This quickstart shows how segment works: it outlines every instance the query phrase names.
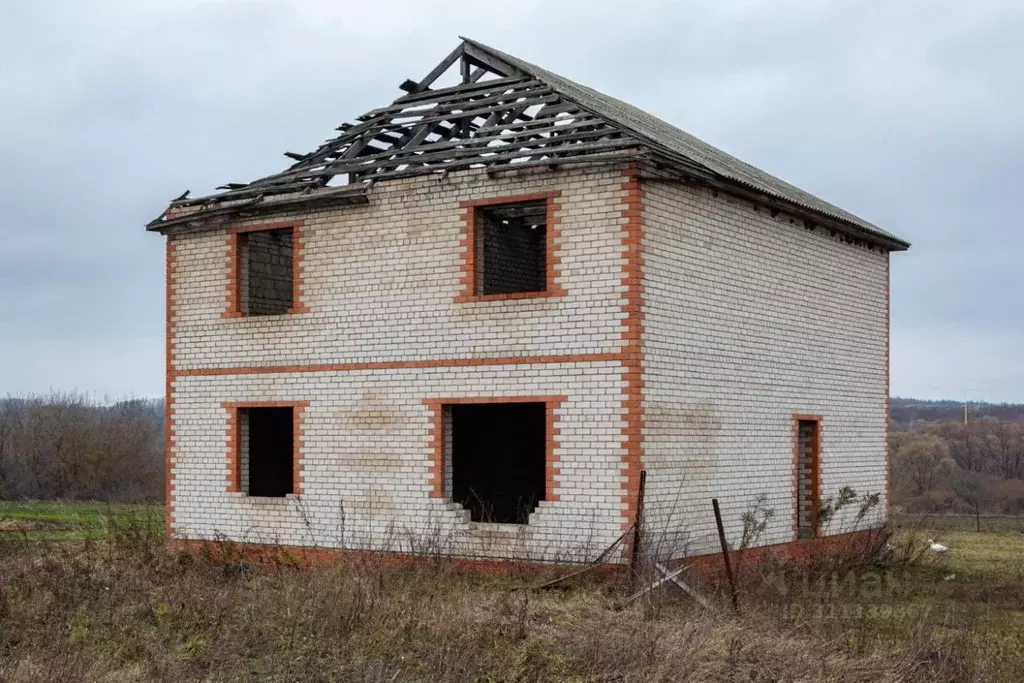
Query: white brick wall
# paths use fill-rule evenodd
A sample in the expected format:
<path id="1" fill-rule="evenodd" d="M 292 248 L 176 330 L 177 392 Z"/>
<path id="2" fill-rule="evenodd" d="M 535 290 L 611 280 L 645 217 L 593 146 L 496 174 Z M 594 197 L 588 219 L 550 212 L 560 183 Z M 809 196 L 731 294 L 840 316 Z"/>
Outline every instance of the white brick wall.
<path id="1" fill-rule="evenodd" d="M 311 311 L 305 314 L 222 320 L 228 264 L 227 238 L 223 230 L 182 237 L 177 248 L 177 269 L 181 290 L 176 320 L 177 369 L 518 356 L 616 352 L 621 344 L 621 173 L 546 173 L 488 180 L 484 173 L 456 174 L 441 182 L 432 176 L 380 183 L 373 191 L 369 205 L 277 216 L 274 222 L 304 218 L 304 302 Z M 570 296 L 545 298 L 453 304 L 454 297 L 461 292 L 461 201 L 560 189 L 560 280 Z"/>
<path id="2" fill-rule="evenodd" d="M 708 553 L 718 549 L 710 498 L 719 497 L 730 542 L 739 543 L 742 533 L 741 515 L 763 494 L 775 515 L 758 544 L 788 542 L 794 539 L 794 440 L 792 414 L 822 415 L 821 498 L 835 495 L 842 486 L 852 486 L 859 493 L 882 493 L 882 504 L 874 510 L 875 522 L 883 514 L 885 499 L 888 255 L 835 240 L 828 231 L 810 232 L 801 222 L 714 191 L 651 180 L 644 184 L 645 201 L 645 466 L 648 470 L 647 519 L 658 530 L 653 539 L 667 555 Z M 848 516 L 836 519 L 823 533 L 832 534 L 853 529 Z"/>
<path id="3" fill-rule="evenodd" d="M 622 173 L 609 170 L 597 172 L 533 173 L 489 179 L 482 171 L 382 183 L 374 189 L 368 205 L 320 211 L 307 215 L 277 215 L 265 222 L 304 219 L 303 301 L 308 314 L 224 319 L 229 255 L 224 228 L 175 239 L 174 519 L 176 537 L 405 551 L 436 545 L 440 551 L 472 556 L 554 558 L 594 556 L 618 536 L 624 523 L 622 443 L 624 369 L 614 355 L 622 348 Z M 431 423 L 424 399 L 565 395 L 558 411 L 558 501 L 543 501 L 525 526 L 472 524 L 462 508 L 430 495 Z M 462 201 L 559 190 L 559 279 L 565 296 L 484 302 L 454 302 L 462 290 Z M 310 401 L 304 412 L 303 495 L 263 500 L 227 491 L 228 454 L 227 415 L 222 402 Z M 610 360 L 443 367 L 448 360 L 577 356 L 610 353 Z M 389 364 L 368 370 L 252 372 L 264 367 L 352 364 Z M 404 361 L 434 361 L 438 367 L 394 368 Z M 245 373 L 217 375 L 206 371 L 247 367 Z"/>
<path id="4" fill-rule="evenodd" d="M 626 295 L 623 274 L 625 190 L 622 170 L 533 172 L 490 178 L 478 171 L 381 183 L 373 191 L 368 205 L 275 216 L 267 222 L 304 219 L 304 314 L 225 319 L 229 256 L 225 229 L 175 237 L 173 404 L 174 533 L 178 537 L 340 548 L 380 548 L 399 551 L 433 550 L 470 556 L 543 559 L 593 557 L 617 537 L 626 523 L 624 447 L 626 368 L 622 361 Z M 763 492 L 776 514 L 761 544 L 793 539 L 793 413 L 822 414 L 824 497 L 848 484 L 863 492 L 884 492 L 887 256 L 838 241 L 712 192 L 645 180 L 644 466 L 649 470 L 646 513 L 656 543 L 672 555 L 714 551 L 710 498 L 721 498 L 731 539 L 739 537 L 739 516 Z M 558 414 L 558 501 L 543 501 L 525 526 L 472 524 L 465 510 L 431 495 L 432 415 L 424 399 L 565 396 Z M 565 296 L 481 302 L 455 302 L 462 289 L 462 201 L 559 190 L 559 281 Z M 303 495 L 258 500 L 227 491 L 228 417 L 222 403 L 304 401 Z M 469 360 L 493 359 L 495 364 L 463 365 Z M 510 362 L 544 356 L 546 362 Z M 336 367 L 309 372 L 309 365 Z"/>
<path id="5" fill-rule="evenodd" d="M 408 550 L 411 539 L 440 539 L 443 551 L 475 556 L 552 558 L 605 547 L 619 534 L 622 522 L 620 441 L 622 369 L 617 362 L 527 365 L 502 367 L 273 374 L 178 378 L 175 390 L 175 524 L 177 537 L 211 539 L 220 536 L 240 541 L 310 546 Z M 558 502 L 541 502 L 525 529 L 466 523 L 466 511 L 441 499 L 429 498 L 430 416 L 422 398 L 504 397 L 566 394 L 567 399 L 558 410 L 559 448 Z M 310 400 L 304 412 L 303 495 L 267 500 L 226 491 L 225 479 L 228 471 L 227 413 L 221 402 L 295 401 Z"/>

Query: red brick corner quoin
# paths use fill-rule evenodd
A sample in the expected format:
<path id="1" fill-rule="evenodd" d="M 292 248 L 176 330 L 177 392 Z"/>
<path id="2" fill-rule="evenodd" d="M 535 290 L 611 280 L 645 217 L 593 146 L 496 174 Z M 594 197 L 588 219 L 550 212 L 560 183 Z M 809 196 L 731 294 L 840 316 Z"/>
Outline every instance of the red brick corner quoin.
<path id="1" fill-rule="evenodd" d="M 623 429 L 623 467 L 625 478 L 622 495 L 622 504 L 627 518 L 622 530 L 628 529 L 637 519 L 640 475 L 643 465 L 643 332 L 644 328 L 643 299 L 643 268 L 644 264 L 643 245 L 643 195 L 638 166 L 632 166 L 625 173 L 624 190 L 623 263 L 622 283 L 625 287 L 623 310 L 625 314 L 622 351 L 626 385 L 623 396 L 623 415 L 626 425 Z"/>
<path id="2" fill-rule="evenodd" d="M 245 313 L 241 310 L 240 290 L 241 284 L 239 275 L 241 252 L 239 235 L 243 233 L 291 228 L 293 243 L 293 304 L 287 314 L 305 313 L 310 311 L 304 302 L 304 247 L 303 220 L 259 224 L 229 228 L 227 234 L 227 254 L 226 258 L 227 272 L 226 295 L 226 306 L 221 318 L 236 318 L 245 317 Z"/>
<path id="3" fill-rule="evenodd" d="M 560 208 L 559 200 L 560 191 L 551 191 L 519 195 L 496 197 L 461 202 L 462 218 L 461 238 L 459 246 L 463 248 L 461 268 L 461 291 L 455 298 L 455 302 L 467 302 L 551 297 L 566 295 L 566 290 L 560 285 L 560 259 L 558 253 L 560 242 L 560 226 L 561 218 L 556 215 Z M 546 287 L 545 291 L 485 295 L 477 294 L 476 231 L 477 207 L 546 200 Z"/>
<path id="4" fill-rule="evenodd" d="M 226 431 L 228 455 L 227 461 L 228 473 L 226 479 L 226 491 L 233 493 L 242 493 L 240 464 L 241 458 L 241 436 L 238 419 L 239 409 L 250 408 L 293 408 L 293 495 L 300 495 L 304 492 L 303 483 L 304 410 L 309 406 L 309 401 L 273 401 L 271 402 L 226 402 L 222 404 L 227 413 L 227 427 Z"/>
<path id="5" fill-rule="evenodd" d="M 166 243 L 166 272 L 165 276 L 166 288 L 166 331 L 165 372 L 166 376 L 165 395 L 165 521 L 166 537 L 173 537 L 174 525 L 174 474 L 173 470 L 175 418 L 173 388 L 175 373 L 175 330 L 176 244 L 172 235 L 168 235 Z"/>
<path id="6" fill-rule="evenodd" d="M 891 488 L 892 455 L 891 450 L 891 389 L 890 385 L 891 379 L 891 291 L 891 252 L 886 252 L 885 301 L 885 434 L 885 517 L 887 521 L 891 519 L 891 503 L 892 499 Z"/>
<path id="7" fill-rule="evenodd" d="M 557 477 L 560 473 L 559 460 L 556 450 L 559 446 L 558 408 L 568 397 L 561 396 L 513 396 L 458 398 L 437 398 L 423 399 L 423 403 L 427 407 L 430 421 L 429 435 L 430 443 L 428 478 L 430 485 L 430 497 L 443 499 L 448 497 L 448 493 L 445 489 L 445 471 L 446 451 L 444 421 L 444 406 L 456 404 L 487 403 L 545 403 L 546 438 L 545 449 L 545 502 L 555 502 L 559 500 Z"/>

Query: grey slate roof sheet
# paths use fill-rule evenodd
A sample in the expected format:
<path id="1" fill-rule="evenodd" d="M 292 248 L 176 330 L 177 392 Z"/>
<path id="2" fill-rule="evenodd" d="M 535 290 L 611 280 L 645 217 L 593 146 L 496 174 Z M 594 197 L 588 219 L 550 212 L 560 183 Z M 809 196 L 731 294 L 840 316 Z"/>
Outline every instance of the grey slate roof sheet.
<path id="1" fill-rule="evenodd" d="M 748 188 L 797 205 L 820 214 L 854 225 L 868 232 L 908 247 L 909 243 L 863 219 L 775 177 L 728 154 L 684 131 L 634 106 L 518 58 L 467 38 L 462 38 L 468 43 L 491 54 L 539 80 L 546 82 L 563 95 L 577 102 L 580 106 L 629 130 L 642 139 L 673 154 L 678 155 L 719 177 L 739 184 Z"/>

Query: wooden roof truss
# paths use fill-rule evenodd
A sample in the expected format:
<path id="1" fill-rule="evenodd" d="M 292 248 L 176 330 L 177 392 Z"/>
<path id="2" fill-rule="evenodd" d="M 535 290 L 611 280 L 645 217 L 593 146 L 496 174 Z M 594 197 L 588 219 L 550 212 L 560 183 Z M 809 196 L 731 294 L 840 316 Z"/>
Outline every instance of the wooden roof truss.
<path id="1" fill-rule="evenodd" d="M 464 41 L 420 81 L 407 80 L 399 86 L 406 93 L 387 106 L 375 109 L 338 128 L 341 133 L 309 154 L 285 153 L 296 162 L 285 171 L 244 184 L 229 184 L 216 189 L 225 191 L 209 197 L 191 199 L 183 197 L 171 203 L 173 207 L 261 201 L 280 194 L 311 194 L 319 189 L 368 181 L 471 168 L 494 168 L 530 165 L 560 165 L 584 155 L 589 163 L 604 157 L 625 156 L 624 151 L 641 144 L 634 136 L 585 109 L 547 84 Z M 434 88 L 436 82 L 456 67 L 460 79 L 456 85 Z"/>
<path id="2" fill-rule="evenodd" d="M 399 86 L 405 93 L 389 105 L 373 110 L 338 128 L 339 134 L 307 154 L 285 153 L 295 163 L 284 171 L 244 184 L 230 184 L 217 188 L 221 193 L 199 198 L 180 197 L 147 228 L 158 231 L 187 224 L 196 227 L 252 215 L 313 206 L 366 202 L 374 181 L 472 168 L 492 171 L 542 165 L 554 168 L 571 164 L 636 159 L 649 161 L 659 176 L 706 184 L 796 215 L 888 249 L 906 249 L 910 244 L 870 223 L 742 161 L 640 109 L 511 55 L 466 38 L 420 81 L 406 80 Z"/>

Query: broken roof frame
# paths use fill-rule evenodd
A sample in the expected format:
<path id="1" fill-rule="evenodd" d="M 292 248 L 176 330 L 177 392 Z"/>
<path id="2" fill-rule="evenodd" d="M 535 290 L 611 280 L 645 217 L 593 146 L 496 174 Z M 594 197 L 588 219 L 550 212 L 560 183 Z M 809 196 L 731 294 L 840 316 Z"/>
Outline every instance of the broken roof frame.
<path id="1" fill-rule="evenodd" d="M 222 193 L 197 198 L 179 197 L 146 228 L 158 231 L 187 224 L 228 221 L 232 218 L 302 206 L 344 203 L 367 203 L 371 184 L 382 180 L 476 168 L 493 171 L 624 161 L 646 161 L 659 176 L 710 185 L 892 250 L 908 249 L 908 242 L 741 161 L 635 107 L 465 37 L 462 42 L 420 81 L 405 80 L 399 87 L 406 92 L 389 106 L 377 108 L 336 129 L 341 133 L 307 154 L 285 153 L 296 162 L 286 170 L 243 184 L 233 183 L 216 188 Z M 450 87 L 431 87 L 457 64 L 461 82 Z"/>

